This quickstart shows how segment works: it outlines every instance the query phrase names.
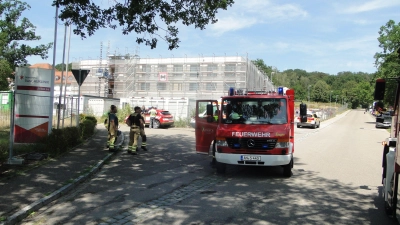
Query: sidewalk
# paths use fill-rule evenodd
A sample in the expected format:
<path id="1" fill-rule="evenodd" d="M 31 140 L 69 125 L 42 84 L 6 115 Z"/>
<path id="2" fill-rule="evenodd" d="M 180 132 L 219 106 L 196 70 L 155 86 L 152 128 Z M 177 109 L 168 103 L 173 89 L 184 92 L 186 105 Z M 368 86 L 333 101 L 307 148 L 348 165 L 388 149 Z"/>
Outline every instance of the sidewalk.
<path id="1" fill-rule="evenodd" d="M 30 170 L 26 172 L 7 179 L 0 177 L 0 224 L 14 224 L 28 216 L 29 214 L 50 203 L 65 194 L 97 172 L 107 160 L 114 155 L 105 148 L 107 137 L 107 132 L 103 126 L 97 126 L 96 133 L 82 144 L 59 158 L 48 162 L 36 168 Z"/>

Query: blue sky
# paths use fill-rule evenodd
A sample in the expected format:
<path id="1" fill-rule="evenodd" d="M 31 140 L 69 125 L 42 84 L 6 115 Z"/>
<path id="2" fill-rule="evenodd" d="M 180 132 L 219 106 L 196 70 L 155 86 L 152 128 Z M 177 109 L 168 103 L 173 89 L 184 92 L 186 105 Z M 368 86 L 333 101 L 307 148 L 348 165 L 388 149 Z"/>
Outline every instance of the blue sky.
<path id="1" fill-rule="evenodd" d="M 377 69 L 374 65 L 374 53 L 382 51 L 377 40 L 380 27 L 385 25 L 390 19 L 400 23 L 400 0 L 339 0 L 333 1 L 319 0 L 236 0 L 234 5 L 225 11 L 220 11 L 216 17 L 220 20 L 216 24 L 208 25 L 205 30 L 200 30 L 179 24 L 180 48 L 170 51 L 164 40 L 159 40 L 156 50 L 147 46 L 135 44 L 136 34 L 122 35 L 121 30 L 103 29 L 97 31 L 94 35 L 83 40 L 75 35 L 71 35 L 69 55 L 69 62 L 79 60 L 96 59 L 100 57 L 100 43 L 103 42 L 102 56 L 104 60 L 109 49 L 110 54 L 119 53 L 137 54 L 142 58 L 156 58 L 214 56 L 248 56 L 250 60 L 263 59 L 266 65 L 275 67 L 280 71 L 288 69 L 302 69 L 309 72 L 317 71 L 335 75 L 339 72 L 345 71 L 374 73 Z M 23 12 L 22 16 L 27 18 L 37 27 L 35 32 L 43 38 L 39 41 L 34 41 L 31 45 L 53 42 L 54 38 L 54 24 L 55 8 L 51 6 L 51 0 L 26 0 L 32 9 Z M 57 36 L 56 64 L 62 62 L 64 39 L 64 25 L 59 21 Z M 53 60 L 53 50 L 50 50 L 48 59 L 43 60 L 39 57 L 28 57 L 29 64 L 46 62 L 52 64 Z M 95 0 L 105 6 L 113 1 L 103 0 Z"/>

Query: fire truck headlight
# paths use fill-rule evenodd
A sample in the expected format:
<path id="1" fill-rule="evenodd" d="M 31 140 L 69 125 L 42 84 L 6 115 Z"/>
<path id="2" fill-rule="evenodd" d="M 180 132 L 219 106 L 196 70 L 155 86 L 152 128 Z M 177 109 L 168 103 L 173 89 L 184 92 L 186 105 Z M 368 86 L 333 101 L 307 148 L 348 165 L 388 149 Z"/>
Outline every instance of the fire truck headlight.
<path id="1" fill-rule="evenodd" d="M 227 140 L 216 140 L 216 146 L 220 146 L 227 147 L 228 145 L 229 144 L 225 141 Z"/>
<path id="2" fill-rule="evenodd" d="M 290 144 L 290 142 L 277 142 L 275 146 L 275 148 L 289 148 Z"/>

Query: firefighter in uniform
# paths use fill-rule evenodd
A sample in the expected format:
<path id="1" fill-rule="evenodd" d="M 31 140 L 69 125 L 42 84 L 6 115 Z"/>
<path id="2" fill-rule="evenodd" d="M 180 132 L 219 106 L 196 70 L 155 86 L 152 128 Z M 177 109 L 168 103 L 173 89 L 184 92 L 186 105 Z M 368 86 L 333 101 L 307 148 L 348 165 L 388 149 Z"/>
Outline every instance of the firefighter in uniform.
<path id="1" fill-rule="evenodd" d="M 129 121 L 131 125 L 130 128 L 130 138 L 127 152 L 131 154 L 132 154 L 136 155 L 137 153 L 138 147 L 137 149 L 138 143 L 138 139 L 140 135 L 141 131 L 141 129 L 144 129 L 144 122 L 142 119 L 141 112 L 141 108 L 137 106 L 134 109 L 134 113 L 131 114 L 128 118 Z"/>
<path id="2" fill-rule="evenodd" d="M 110 107 L 110 111 L 108 115 L 107 124 L 108 135 L 107 146 L 109 147 L 109 151 L 113 151 L 115 150 L 115 146 L 114 145 L 116 141 L 118 133 L 118 119 L 116 114 L 117 112 L 117 108 L 115 105 L 111 105 Z"/>

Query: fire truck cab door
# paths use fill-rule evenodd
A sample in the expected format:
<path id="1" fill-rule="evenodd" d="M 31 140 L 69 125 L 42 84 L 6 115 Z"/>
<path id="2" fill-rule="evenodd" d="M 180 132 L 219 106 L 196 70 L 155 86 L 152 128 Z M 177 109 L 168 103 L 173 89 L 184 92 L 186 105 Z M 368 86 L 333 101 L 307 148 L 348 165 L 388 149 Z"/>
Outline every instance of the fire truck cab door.
<path id="1" fill-rule="evenodd" d="M 218 117 L 221 115 L 214 115 L 215 112 L 219 112 L 218 100 L 196 100 L 195 128 L 196 148 L 196 153 L 205 154 L 209 154 L 210 150 L 211 143 L 215 140 L 216 131 L 218 123 Z M 209 105 L 211 104 L 213 108 L 212 113 L 207 115 L 207 105 Z"/>

